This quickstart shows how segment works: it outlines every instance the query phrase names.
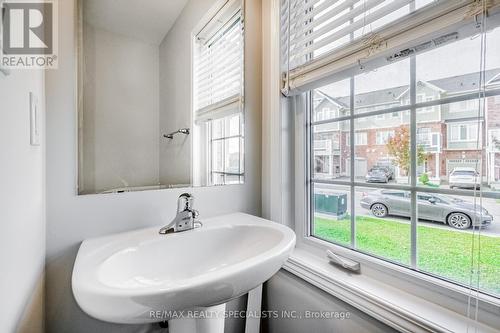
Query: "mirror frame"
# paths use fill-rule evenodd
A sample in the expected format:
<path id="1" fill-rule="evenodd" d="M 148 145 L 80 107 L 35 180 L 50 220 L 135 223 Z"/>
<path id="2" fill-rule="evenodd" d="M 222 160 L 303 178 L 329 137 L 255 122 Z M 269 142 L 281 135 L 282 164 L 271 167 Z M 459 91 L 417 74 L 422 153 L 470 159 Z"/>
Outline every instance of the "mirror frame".
<path id="1" fill-rule="evenodd" d="M 191 31 L 190 36 L 190 71 L 189 75 L 190 87 L 190 128 L 194 127 L 194 96 L 193 92 L 194 82 L 193 62 L 194 50 L 194 38 L 226 5 L 232 1 L 241 1 L 241 15 L 244 26 L 243 33 L 243 54 L 242 77 L 242 107 L 241 112 L 242 116 L 243 144 L 243 181 L 236 184 L 212 185 L 206 185 L 194 186 L 193 181 L 194 139 L 190 140 L 190 186 L 175 186 L 164 188 L 155 188 L 135 189 L 130 191 L 103 193 L 83 193 L 79 190 L 83 187 L 82 171 L 83 167 L 83 62 L 83 0 L 76 0 L 74 17 L 75 39 L 75 53 L 76 93 L 75 97 L 76 111 L 76 154 L 75 158 L 76 162 L 75 192 L 77 196 L 105 194 L 120 194 L 126 192 L 135 192 L 155 190 L 166 190 L 184 188 L 188 189 L 200 187 L 231 186 L 241 186 L 245 184 L 247 180 L 247 158 L 246 154 L 247 148 L 247 110 L 245 101 L 247 52 L 246 47 L 247 43 L 246 24 L 246 0 L 217 0 L 201 18 Z"/>

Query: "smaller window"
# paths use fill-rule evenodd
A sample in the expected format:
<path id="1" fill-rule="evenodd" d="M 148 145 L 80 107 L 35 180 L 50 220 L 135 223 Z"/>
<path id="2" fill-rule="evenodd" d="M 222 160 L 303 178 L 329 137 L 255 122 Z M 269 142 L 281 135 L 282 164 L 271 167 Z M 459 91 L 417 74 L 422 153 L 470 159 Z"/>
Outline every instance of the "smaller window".
<path id="1" fill-rule="evenodd" d="M 356 132 L 355 135 L 355 145 L 367 145 L 367 132 Z"/>
<path id="2" fill-rule="evenodd" d="M 500 128 L 498 129 L 491 129 L 489 132 L 489 143 L 488 141 L 489 146 L 490 147 L 488 147 L 490 151 L 496 151 L 500 149 Z"/>
<path id="3" fill-rule="evenodd" d="M 315 173 L 324 174 L 330 174 L 330 156 L 315 156 L 315 165 L 314 167 Z"/>
<path id="4" fill-rule="evenodd" d="M 420 109 L 419 108 L 420 113 L 429 113 L 435 110 L 433 106 L 428 106 Z M 429 96 L 425 98 L 425 102 L 428 102 L 433 101 L 433 97 L 431 96 Z"/>
<path id="5" fill-rule="evenodd" d="M 207 123 L 209 136 L 208 136 L 210 151 L 209 174 L 210 178 L 209 180 L 211 185 L 235 184 L 243 183 L 244 171 L 242 148 L 244 138 L 242 128 L 242 124 L 243 118 L 241 114 L 236 114 L 227 116 L 223 118 L 212 120 Z"/>
<path id="6" fill-rule="evenodd" d="M 376 144 L 379 145 L 383 145 L 387 144 L 388 140 L 394 136 L 394 131 L 392 130 L 388 131 L 378 131 L 376 134 Z"/>
<path id="7" fill-rule="evenodd" d="M 469 123 L 467 124 L 454 124 L 450 126 L 451 130 L 450 131 L 450 141 L 454 142 L 465 141 L 476 141 L 478 138 L 478 123 Z"/>
<path id="8" fill-rule="evenodd" d="M 431 129 L 426 127 L 422 127 L 417 129 L 417 143 L 421 145 L 430 145 L 431 139 Z"/>

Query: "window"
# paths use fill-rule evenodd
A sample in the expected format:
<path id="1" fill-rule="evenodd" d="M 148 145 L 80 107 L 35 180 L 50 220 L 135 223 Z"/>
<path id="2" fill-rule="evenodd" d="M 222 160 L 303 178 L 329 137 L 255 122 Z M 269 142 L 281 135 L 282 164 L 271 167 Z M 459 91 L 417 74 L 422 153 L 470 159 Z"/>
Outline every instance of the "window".
<path id="1" fill-rule="evenodd" d="M 367 132 L 355 132 L 355 145 L 358 146 L 367 145 Z M 347 144 L 349 145 L 351 144 L 350 135 L 349 133 L 346 134 L 347 138 Z"/>
<path id="2" fill-rule="evenodd" d="M 236 114 L 208 122 L 209 130 L 209 141 L 210 145 L 209 150 L 211 158 L 209 169 L 209 177 L 211 185 L 237 184 L 243 182 L 244 171 L 243 156 L 243 149 L 244 139 L 242 131 L 242 118 L 241 114 Z"/>
<path id="3" fill-rule="evenodd" d="M 433 100 L 433 98 L 432 96 L 428 96 L 425 94 L 417 94 L 416 102 L 418 103 L 429 102 Z M 434 109 L 434 107 L 430 106 L 432 107 L 426 107 L 419 109 L 419 113 L 421 113 L 432 112 Z"/>
<path id="4" fill-rule="evenodd" d="M 498 16 L 485 24 L 467 15 L 477 13 L 479 1 L 361 1 L 283 0 L 281 11 L 282 33 L 282 93 L 289 98 L 291 112 L 296 111 L 295 148 L 295 225 L 301 251 L 316 248 L 294 266 L 309 271 L 304 275 L 319 286 L 340 285 L 340 276 L 328 276 L 329 270 L 324 268 L 324 250 L 329 249 L 341 256 L 363 263 L 361 274 L 383 282 L 384 275 L 390 277 L 390 283 L 402 290 L 406 288 L 416 295 L 449 309 L 450 299 L 469 314 L 473 297 L 492 305 L 492 311 L 476 317 L 496 327 L 495 315 L 500 307 L 500 269 L 497 246 L 500 233 L 486 227 L 478 232 L 480 226 L 488 226 L 496 218 L 500 196 L 493 190 L 500 177 L 500 156 L 477 140 L 451 142 L 451 125 L 481 122 L 485 129 L 496 128 L 497 108 L 491 108 L 493 96 L 500 95 L 497 85 L 483 85 L 500 73 L 500 49 L 495 47 L 500 39 Z M 315 172 L 314 135 L 320 126 L 325 136 L 329 130 L 345 133 L 336 137 L 340 149 L 330 157 L 334 176 L 325 177 Z M 318 91 L 330 91 L 338 99 L 350 102 L 344 114 L 317 124 L 314 120 L 314 97 Z M 481 191 L 474 191 L 474 182 L 450 187 L 449 169 L 474 166 L 482 172 Z M 467 127 L 454 130 L 454 138 L 471 138 L 480 130 Z M 488 101 L 482 115 L 474 102 L 485 90 Z M 367 146 L 356 147 L 355 132 L 367 132 Z M 359 296 L 364 286 L 351 279 L 344 284 L 354 286 L 352 294 Z M 316 255 L 322 263 L 321 270 L 306 266 L 308 256 L 313 262 Z M 350 139 L 354 144 L 344 145 L 343 135 Z M 403 309 L 412 312 L 416 307 L 403 305 Z M 459 208 L 469 207 L 469 211 L 458 213 Z M 337 89 L 342 81 L 343 92 Z M 368 290 L 376 294 L 377 287 Z"/>
<path id="5" fill-rule="evenodd" d="M 330 168 L 330 156 L 316 156 L 315 159 L 315 166 L 314 168 L 316 173 L 323 174 L 329 174 L 331 173 Z"/>
<path id="6" fill-rule="evenodd" d="M 383 145 L 387 144 L 388 140 L 394 136 L 394 131 L 392 130 L 390 131 L 377 131 L 376 136 L 376 144 L 379 145 Z"/>
<path id="7" fill-rule="evenodd" d="M 483 206 L 458 215 L 454 214 L 461 207 L 474 207 L 474 191 L 467 191 L 467 187 L 449 189 L 447 170 L 468 163 L 481 154 L 478 123 L 470 120 L 478 112 L 454 113 L 447 111 L 452 109 L 469 110 L 478 105 L 476 93 L 469 92 L 480 77 L 474 66 L 463 68 L 467 60 L 477 56 L 477 40 L 463 39 L 412 58 L 413 66 L 408 59 L 386 65 L 368 73 L 352 76 L 349 94 L 340 98 L 354 101 L 348 116 L 335 115 L 330 121 L 317 125 L 312 121 L 309 132 L 318 126 L 334 128 L 339 146 L 338 157 L 332 155 L 329 167 L 339 166 L 340 174 L 329 178 L 322 177 L 318 174 L 321 170 L 316 155 L 311 162 L 317 168 L 308 175 L 310 208 L 308 225 L 310 236 L 359 251 L 458 284 L 469 285 L 471 255 L 476 255 L 467 232 L 473 225 L 489 225 L 493 218 L 490 212 L 497 210 L 496 194 L 485 184 Z M 494 295 L 500 295 L 500 284 L 497 278 L 500 268 L 492 258 L 497 255 L 491 244 L 497 240 L 497 235 L 481 234 L 481 242 L 487 245 L 481 249 L 481 257 L 489 258 L 481 262 L 482 272 L 488 271 L 479 283 L 479 290 Z M 432 85 L 453 95 L 451 103 L 441 102 L 447 93 L 417 96 L 418 79 L 422 77 L 427 78 Z M 441 136 L 448 137 L 448 142 L 471 142 L 470 146 L 456 146 L 461 151 L 457 160 L 457 152 L 440 149 Z M 364 144 L 363 149 L 343 145 L 340 133 L 344 133 L 348 143 L 353 136 L 355 145 Z M 496 50 L 498 58 L 491 66 L 489 76 L 500 72 L 500 53 Z M 461 63 L 452 61 L 446 70 L 437 64 L 445 63 L 450 54 L 456 54 Z M 399 103 L 397 109 L 392 103 L 382 104 L 391 100 L 404 99 L 408 95 L 409 104 Z M 491 162 L 491 166 L 485 165 L 484 175 L 499 171 Z M 500 39 L 500 28 L 488 32 L 489 39 L 494 35 Z M 412 128 L 416 129 L 415 138 L 417 144 L 412 152 Z M 418 107 L 423 102 L 434 103 L 432 107 Z M 415 156 L 415 171 L 412 172 L 411 156 Z M 322 85 L 319 90 L 334 90 L 328 85 Z M 313 113 L 312 99 L 307 99 Z M 353 163 L 354 175 L 349 174 Z M 307 96 L 315 94 L 315 88 Z M 386 73 L 396 73 L 392 77 Z"/>
<path id="8" fill-rule="evenodd" d="M 450 130 L 450 141 L 478 141 L 478 123 L 468 123 L 466 124 L 451 124 L 448 126 Z"/>
<path id="9" fill-rule="evenodd" d="M 426 127 L 419 127 L 417 130 L 417 143 L 421 145 L 426 145 L 430 146 L 432 138 L 431 137 L 431 129 Z"/>
<path id="10" fill-rule="evenodd" d="M 367 132 L 356 132 L 355 135 L 355 145 L 367 145 Z"/>
<path id="11" fill-rule="evenodd" d="M 490 151 L 498 151 L 500 148 L 500 128 L 495 128 L 497 129 L 491 129 L 489 132 L 489 141 L 488 146 Z"/>
<path id="12" fill-rule="evenodd" d="M 243 22 L 240 1 L 229 1 L 203 26 L 202 30 L 197 32 L 193 40 L 193 94 L 194 122 L 200 135 L 193 136 L 193 165 L 194 184 L 209 185 L 238 184 L 244 182 L 244 128 L 243 97 L 244 93 L 243 76 Z M 196 153 L 203 150 L 196 147 L 207 147 L 208 154 Z"/>

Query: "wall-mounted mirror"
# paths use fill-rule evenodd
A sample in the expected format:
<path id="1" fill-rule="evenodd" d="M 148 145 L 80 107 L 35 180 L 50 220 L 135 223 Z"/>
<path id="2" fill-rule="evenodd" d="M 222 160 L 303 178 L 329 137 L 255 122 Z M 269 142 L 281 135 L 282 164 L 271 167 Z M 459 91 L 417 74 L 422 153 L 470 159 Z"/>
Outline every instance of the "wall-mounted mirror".
<path id="1" fill-rule="evenodd" d="M 80 0 L 78 6 L 78 194 L 110 193 L 178 187 L 223 185 L 244 183 L 244 21 L 243 0 L 215 0 L 211 8 L 194 19 L 187 0 L 145 0 L 141 1 L 121 0 L 119 7 L 114 0 Z"/>

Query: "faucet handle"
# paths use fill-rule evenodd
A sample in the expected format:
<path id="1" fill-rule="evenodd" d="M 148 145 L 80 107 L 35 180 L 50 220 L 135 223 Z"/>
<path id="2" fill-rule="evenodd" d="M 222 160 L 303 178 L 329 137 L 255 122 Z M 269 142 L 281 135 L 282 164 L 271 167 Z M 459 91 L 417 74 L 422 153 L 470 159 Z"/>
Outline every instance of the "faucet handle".
<path id="1" fill-rule="evenodd" d="M 194 198 L 194 197 L 192 194 L 188 193 L 184 193 L 180 195 L 178 199 L 178 203 L 177 212 L 180 212 L 185 210 L 189 210 L 191 209 Z"/>
<path id="2" fill-rule="evenodd" d="M 194 209 L 192 211 L 192 216 L 195 220 L 199 215 L 199 211 Z"/>

